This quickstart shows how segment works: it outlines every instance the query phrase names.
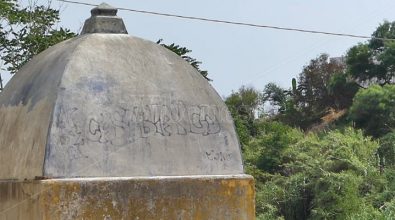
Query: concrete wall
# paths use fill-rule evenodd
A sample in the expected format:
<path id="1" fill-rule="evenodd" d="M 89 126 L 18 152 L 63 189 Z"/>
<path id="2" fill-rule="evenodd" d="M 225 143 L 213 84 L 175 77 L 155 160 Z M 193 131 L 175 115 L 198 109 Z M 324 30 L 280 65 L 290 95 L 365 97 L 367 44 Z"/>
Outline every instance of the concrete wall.
<path id="1" fill-rule="evenodd" d="M 59 219 L 66 220 L 84 219 L 123 220 L 157 220 L 161 219 L 166 220 L 209 220 L 254 220 L 254 185 L 252 177 L 244 175 L 237 176 L 173 177 L 139 178 L 111 178 L 52 180 L 24 182 L 0 182 L 0 220 L 55 220 Z"/>

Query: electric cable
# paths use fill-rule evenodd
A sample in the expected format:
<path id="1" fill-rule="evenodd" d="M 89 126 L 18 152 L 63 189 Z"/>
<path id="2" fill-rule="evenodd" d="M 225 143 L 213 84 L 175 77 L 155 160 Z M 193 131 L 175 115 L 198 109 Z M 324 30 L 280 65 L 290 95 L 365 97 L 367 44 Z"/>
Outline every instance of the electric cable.
<path id="1" fill-rule="evenodd" d="M 248 23 L 233 21 L 214 19 L 199 17 L 180 15 L 165 13 L 150 11 L 133 9 L 127 8 L 117 7 L 118 10 L 154 15 L 159 16 L 172 17 L 182 19 L 194 20 L 208 22 L 227 24 L 241 26 L 253 27 L 258 28 L 263 28 L 280 30 L 285 31 L 290 31 L 306 33 L 314 34 L 329 35 L 331 36 L 346 37 L 364 39 L 378 40 L 389 41 L 394 41 L 395 39 L 391 38 L 387 38 L 367 36 L 361 35 L 342 33 L 329 32 L 323 31 L 311 30 L 295 28 L 284 27 L 259 24 Z M 90 6 L 98 6 L 97 4 L 87 3 L 75 1 L 67 0 L 56 0 L 58 1 L 67 3 L 83 5 Z"/>

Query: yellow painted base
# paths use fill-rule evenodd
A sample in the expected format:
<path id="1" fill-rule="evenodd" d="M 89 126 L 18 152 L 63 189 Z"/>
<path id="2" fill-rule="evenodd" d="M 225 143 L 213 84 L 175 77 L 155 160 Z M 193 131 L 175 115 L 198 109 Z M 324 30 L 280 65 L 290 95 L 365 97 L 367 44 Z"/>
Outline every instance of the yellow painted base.
<path id="1" fill-rule="evenodd" d="M 196 219 L 251 220 L 255 219 L 254 192 L 254 182 L 252 177 L 247 175 L 238 175 L 234 176 L 197 176 L 175 177 L 133 178 L 94 178 L 64 179 L 19 182 L 13 181 L 0 181 L 0 220 L 33 220 L 80 219 L 127 220 L 160 219 L 167 220 Z"/>

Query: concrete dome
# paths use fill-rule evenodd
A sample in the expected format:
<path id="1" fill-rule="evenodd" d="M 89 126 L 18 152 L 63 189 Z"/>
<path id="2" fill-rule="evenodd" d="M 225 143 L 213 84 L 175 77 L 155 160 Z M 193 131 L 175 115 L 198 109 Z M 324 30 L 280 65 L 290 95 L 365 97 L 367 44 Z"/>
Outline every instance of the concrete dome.
<path id="1" fill-rule="evenodd" d="M 53 46 L 35 57 L 18 72 L 7 85 L 0 95 L 0 164 L 0 179 L 31 179 L 37 177 L 59 178 L 64 177 L 170 176 L 191 175 L 243 174 L 243 169 L 240 148 L 231 117 L 221 98 L 206 80 L 192 67 L 177 55 L 163 47 L 152 42 L 127 35 L 122 20 L 112 14 L 100 15 L 96 10 L 94 16 L 86 22 L 92 25 L 99 25 L 91 19 L 109 23 L 106 16 L 119 25 L 108 25 L 103 29 L 84 26 L 85 33 L 80 36 Z"/>

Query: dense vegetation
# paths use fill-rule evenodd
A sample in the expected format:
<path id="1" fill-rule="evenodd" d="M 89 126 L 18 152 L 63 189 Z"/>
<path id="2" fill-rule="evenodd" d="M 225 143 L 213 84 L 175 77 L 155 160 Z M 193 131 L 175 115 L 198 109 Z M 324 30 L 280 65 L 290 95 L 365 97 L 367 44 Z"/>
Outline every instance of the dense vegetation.
<path id="1" fill-rule="evenodd" d="M 290 79 L 290 88 L 285 89 L 273 83 L 269 83 L 261 90 L 243 87 L 226 98 L 226 102 L 233 116 L 242 147 L 247 172 L 256 178 L 256 209 L 257 219 L 395 219 L 395 86 L 394 82 L 395 66 L 395 41 L 372 40 L 350 48 L 344 57 L 331 59 L 327 54 L 320 55 L 309 63 L 296 78 Z M 395 38 L 395 23 L 385 22 L 373 33 L 373 37 Z"/>

